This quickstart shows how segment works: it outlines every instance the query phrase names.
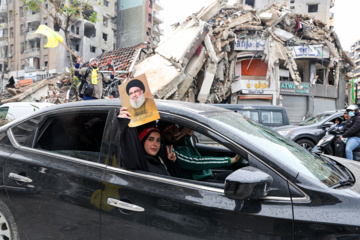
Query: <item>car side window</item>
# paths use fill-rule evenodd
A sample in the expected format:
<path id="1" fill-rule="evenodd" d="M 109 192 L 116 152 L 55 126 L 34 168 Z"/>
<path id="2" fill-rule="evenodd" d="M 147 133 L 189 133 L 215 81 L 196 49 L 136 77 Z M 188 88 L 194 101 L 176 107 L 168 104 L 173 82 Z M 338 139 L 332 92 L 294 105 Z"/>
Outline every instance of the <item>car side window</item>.
<path id="1" fill-rule="evenodd" d="M 257 111 L 243 110 L 239 110 L 236 112 L 256 122 L 259 122 L 259 113 Z"/>
<path id="2" fill-rule="evenodd" d="M 99 157 L 103 135 L 107 118 L 107 113 L 71 113 L 73 114 L 60 115 L 51 117 L 45 121 L 39 132 L 39 135 L 35 144 L 35 148 L 44 150 L 68 156 L 87 160 L 95 162 L 99 162 Z"/>
<path id="3" fill-rule="evenodd" d="M 262 111 L 261 113 L 261 117 L 262 123 L 275 123 L 279 124 L 283 123 L 283 117 L 281 112 L 273 111 Z"/>
<path id="4" fill-rule="evenodd" d="M 13 134 L 15 139 L 19 145 L 25 145 L 27 140 L 28 140 L 32 133 L 33 133 L 34 129 L 37 125 L 42 119 L 43 117 L 41 116 L 37 116 L 39 117 L 36 117 L 21 123 L 11 128 L 11 130 Z"/>
<path id="5" fill-rule="evenodd" d="M 2 119 L 6 118 L 7 112 L 8 114 L 8 109 L 10 108 L 6 107 L 1 107 L 0 110 L 0 119 Z"/>

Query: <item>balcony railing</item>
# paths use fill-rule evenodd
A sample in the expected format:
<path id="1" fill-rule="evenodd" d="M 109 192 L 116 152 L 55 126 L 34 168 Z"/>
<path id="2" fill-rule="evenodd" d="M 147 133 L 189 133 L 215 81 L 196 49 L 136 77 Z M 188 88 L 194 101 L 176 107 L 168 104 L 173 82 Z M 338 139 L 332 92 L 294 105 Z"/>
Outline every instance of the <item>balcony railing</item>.
<path id="1" fill-rule="evenodd" d="M 28 53 L 40 51 L 40 48 L 28 48 L 30 49 L 26 49 L 24 52 L 24 53 Z"/>
<path id="2" fill-rule="evenodd" d="M 39 13 L 35 13 L 37 14 L 27 14 L 26 17 L 26 22 L 30 22 L 39 21 L 41 20 L 41 14 Z"/>

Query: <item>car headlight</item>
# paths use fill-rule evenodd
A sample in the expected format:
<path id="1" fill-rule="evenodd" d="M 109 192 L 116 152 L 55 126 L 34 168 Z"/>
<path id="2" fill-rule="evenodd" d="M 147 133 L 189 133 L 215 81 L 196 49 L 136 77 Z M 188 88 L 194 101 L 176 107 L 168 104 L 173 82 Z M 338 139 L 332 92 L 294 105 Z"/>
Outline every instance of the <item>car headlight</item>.
<path id="1" fill-rule="evenodd" d="M 287 131 L 278 131 L 278 133 L 284 136 L 285 136 L 292 132 L 294 130 L 289 130 Z"/>

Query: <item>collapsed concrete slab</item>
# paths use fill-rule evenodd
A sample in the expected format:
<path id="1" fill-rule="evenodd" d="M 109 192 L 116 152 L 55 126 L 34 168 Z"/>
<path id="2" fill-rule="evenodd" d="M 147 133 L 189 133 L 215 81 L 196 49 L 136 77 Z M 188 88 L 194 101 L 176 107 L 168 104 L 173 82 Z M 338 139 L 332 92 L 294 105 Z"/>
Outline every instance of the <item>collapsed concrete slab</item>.
<path id="1" fill-rule="evenodd" d="M 150 89 L 153 94 L 155 98 L 168 98 L 168 96 L 177 91 L 177 87 L 186 77 L 185 73 L 177 69 L 170 61 L 159 55 L 155 53 L 155 55 L 145 59 L 137 64 L 135 69 L 134 76 L 137 76 L 145 73 L 149 84 Z"/>

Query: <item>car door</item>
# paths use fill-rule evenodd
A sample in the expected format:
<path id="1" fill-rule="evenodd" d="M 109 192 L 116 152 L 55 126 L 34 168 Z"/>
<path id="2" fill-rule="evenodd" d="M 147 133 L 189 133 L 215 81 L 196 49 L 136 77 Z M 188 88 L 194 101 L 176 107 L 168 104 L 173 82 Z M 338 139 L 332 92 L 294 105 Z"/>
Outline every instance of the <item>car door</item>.
<path id="1" fill-rule="evenodd" d="M 114 161 L 110 162 L 104 177 L 104 182 L 107 191 L 103 195 L 101 221 L 101 235 L 102 239 L 207 239 L 266 239 L 281 236 L 285 239 L 293 239 L 293 221 L 292 206 L 287 182 L 273 174 L 274 182 L 272 186 L 273 195 L 261 200 L 251 200 L 241 201 L 228 198 L 224 195 L 223 182 L 211 182 L 188 180 L 138 171 L 128 171 L 119 167 L 121 159 L 116 161 L 114 157 Z M 203 128 L 190 120 L 172 119 L 188 127 L 192 126 L 198 131 L 203 133 L 210 130 Z M 225 139 L 217 139 L 213 134 L 212 139 L 220 141 L 232 149 L 238 148 L 231 144 Z M 112 141 L 116 142 L 118 133 L 116 123 L 114 126 Z M 162 114 L 161 118 L 166 120 L 166 115 Z M 249 158 L 252 162 L 256 162 L 255 158 Z M 268 171 L 267 166 L 262 167 Z M 262 165 L 258 162 L 255 166 Z M 115 148 L 111 152 L 116 152 Z M 115 146 L 120 144 L 111 144 Z"/>
<path id="2" fill-rule="evenodd" d="M 3 172 L 6 190 L 16 217 L 16 221 L 22 234 L 28 239 L 100 239 L 100 208 L 102 181 L 105 165 L 99 163 L 103 134 L 106 130 L 106 125 L 108 110 L 72 110 L 66 109 L 49 115 L 41 116 L 22 122 L 9 130 L 9 134 L 13 144 L 19 148 L 7 159 Z"/>

